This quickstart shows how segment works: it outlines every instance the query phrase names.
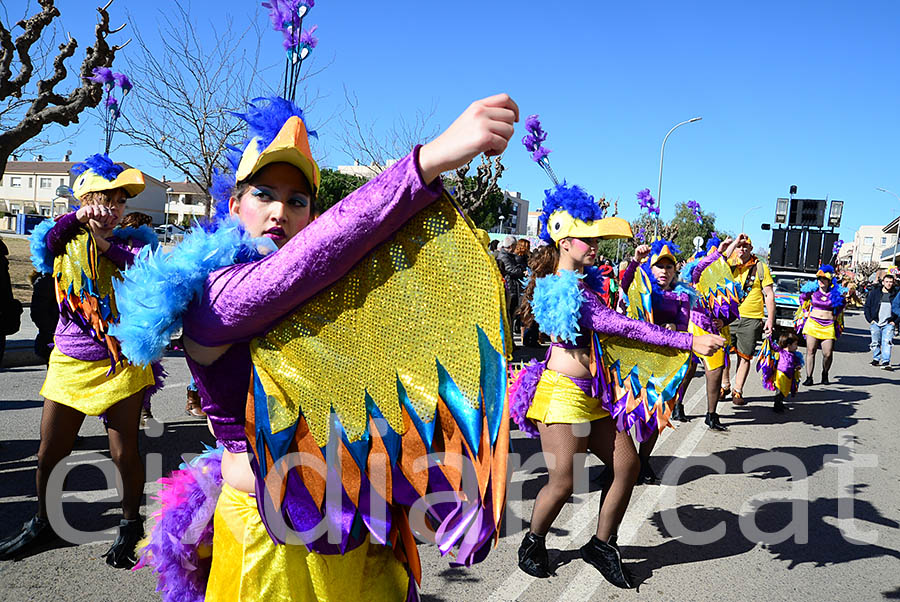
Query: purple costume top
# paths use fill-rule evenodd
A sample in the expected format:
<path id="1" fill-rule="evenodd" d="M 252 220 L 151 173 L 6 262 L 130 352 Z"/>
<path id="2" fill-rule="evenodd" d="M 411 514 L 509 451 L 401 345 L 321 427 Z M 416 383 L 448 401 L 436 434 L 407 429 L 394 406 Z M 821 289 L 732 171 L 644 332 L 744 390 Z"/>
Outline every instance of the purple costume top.
<path id="1" fill-rule="evenodd" d="M 580 310 L 579 325 L 600 334 L 622 337 L 642 342 L 647 344 L 674 348 L 687 351 L 691 351 L 693 340 L 692 335 L 686 332 L 673 331 L 622 315 L 602 303 L 598 296 L 584 289 L 583 299 Z"/>
<path id="2" fill-rule="evenodd" d="M 210 347 L 230 345 L 229 349 L 211 365 L 202 366 L 188 356 L 187 361 L 196 382 L 214 433 L 229 452 L 238 453 L 248 451 L 245 430 L 247 398 L 251 373 L 250 340 L 272 328 L 302 303 L 338 280 L 369 252 L 399 229 L 416 213 L 440 197 L 443 187 L 439 178 L 429 186 L 424 183 L 418 165 L 419 146 L 411 153 L 328 210 L 289 240 L 281 249 L 255 262 L 234 265 L 215 271 L 207 278 L 202 295 L 191 303 L 184 317 L 184 335 L 199 344 Z"/>
<path id="3" fill-rule="evenodd" d="M 800 303 L 810 301 L 812 309 L 817 309 L 826 311 L 830 311 L 836 314 L 842 311 L 844 304 L 834 302 L 831 291 L 824 293 L 819 289 L 811 293 L 807 292 L 801 292 L 800 297 Z"/>
<path id="4" fill-rule="evenodd" d="M 54 340 L 56 348 L 64 354 L 75 359 L 86 361 L 108 360 L 109 352 L 107 346 L 102 344 L 93 337 L 87 327 L 74 320 L 67 306 L 60 306 L 60 318 L 55 331 Z M 60 217 L 46 235 L 45 242 L 48 252 L 54 257 L 64 254 L 68 243 L 85 227 L 78 219 L 74 211 Z M 140 248 L 140 243 L 135 242 L 136 246 L 129 245 L 114 236 L 106 239 L 110 244 L 109 249 L 102 254 L 119 268 L 123 270 L 132 264 Z"/>

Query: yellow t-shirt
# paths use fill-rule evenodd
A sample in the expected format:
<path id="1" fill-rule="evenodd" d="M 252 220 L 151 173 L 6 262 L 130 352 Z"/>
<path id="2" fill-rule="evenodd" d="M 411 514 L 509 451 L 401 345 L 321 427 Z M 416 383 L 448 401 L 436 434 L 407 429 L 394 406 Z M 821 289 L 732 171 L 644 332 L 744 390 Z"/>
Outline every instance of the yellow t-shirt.
<path id="1" fill-rule="evenodd" d="M 740 305 L 739 310 L 741 318 L 763 319 L 765 317 L 764 306 L 763 287 L 774 285 L 769 267 L 761 261 L 757 261 L 756 274 L 751 288 L 747 295 Z M 743 287 L 751 269 L 752 263 L 732 266 L 732 270 L 736 281 Z"/>

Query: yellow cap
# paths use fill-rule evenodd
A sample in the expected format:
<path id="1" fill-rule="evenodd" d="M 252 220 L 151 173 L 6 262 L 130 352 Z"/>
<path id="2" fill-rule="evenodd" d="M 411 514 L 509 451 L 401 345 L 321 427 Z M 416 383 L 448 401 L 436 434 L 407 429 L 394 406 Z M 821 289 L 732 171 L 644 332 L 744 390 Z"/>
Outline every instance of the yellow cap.
<path id="1" fill-rule="evenodd" d="M 107 191 L 119 188 L 124 189 L 127 197 L 134 197 L 145 189 L 144 177 L 140 170 L 133 168 L 122 170 L 114 180 L 108 180 L 89 169 L 77 177 L 73 186 L 73 195 L 80 200 L 86 193 Z"/>
<path id="2" fill-rule="evenodd" d="M 618 238 L 629 238 L 633 236 L 630 225 L 626 220 L 616 217 L 610 217 L 586 222 L 570 215 L 567 211 L 560 209 L 553 212 L 548 219 L 547 229 L 553 241 L 557 242 L 566 237 L 611 239 Z"/>
<path id="3" fill-rule="evenodd" d="M 650 265 L 655 265 L 662 259 L 667 258 L 671 260 L 673 264 L 677 264 L 677 260 L 674 254 L 670 248 L 668 244 L 664 244 L 657 253 L 652 255 L 650 259 Z"/>
<path id="4" fill-rule="evenodd" d="M 302 120 L 298 116 L 293 116 L 288 119 L 272 142 L 262 152 L 258 150 L 258 138 L 253 138 L 249 143 L 244 151 L 236 173 L 236 181 L 241 182 L 255 174 L 264 167 L 272 163 L 283 162 L 294 166 L 302 172 L 312 186 L 314 196 L 320 185 L 320 174 L 319 167 L 312 157 L 310 149 L 307 130 Z"/>

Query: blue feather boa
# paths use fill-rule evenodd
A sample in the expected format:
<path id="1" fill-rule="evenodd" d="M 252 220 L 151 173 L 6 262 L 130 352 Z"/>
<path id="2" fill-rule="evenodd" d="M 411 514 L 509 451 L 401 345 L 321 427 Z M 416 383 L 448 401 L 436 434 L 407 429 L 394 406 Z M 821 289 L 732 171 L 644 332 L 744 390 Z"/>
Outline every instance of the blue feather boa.
<path id="1" fill-rule="evenodd" d="M 153 229 L 145 225 L 143 225 L 137 228 L 129 227 L 121 227 L 113 230 L 112 235 L 125 243 L 131 240 L 143 243 L 139 246 L 150 246 L 154 251 L 159 245 L 158 237 Z"/>
<path id="2" fill-rule="evenodd" d="M 46 236 L 56 223 L 54 219 L 46 219 L 35 226 L 29 238 L 29 242 L 31 259 L 32 264 L 37 271 L 41 273 L 49 274 L 53 272 L 53 264 L 54 258 L 47 247 L 46 242 Z"/>
<path id="3" fill-rule="evenodd" d="M 574 344 L 580 332 L 579 319 L 581 306 L 583 298 L 579 282 L 584 276 L 573 271 L 567 270 L 560 270 L 558 274 L 551 274 L 536 280 L 531 306 L 534 317 L 542 332 Z"/>
<path id="4" fill-rule="evenodd" d="M 838 310 L 844 307 L 846 302 L 845 297 L 848 291 L 848 289 L 840 285 L 835 285 L 833 283 L 829 291 L 829 300 L 834 310 Z M 801 293 L 807 293 L 811 294 L 816 292 L 819 288 L 818 280 L 808 282 L 801 287 Z"/>
<path id="5" fill-rule="evenodd" d="M 201 292 L 208 275 L 218 269 L 237 263 L 259 259 L 263 257 L 257 249 L 263 245 L 273 245 L 268 239 L 251 239 L 236 220 L 231 219 L 223 221 L 213 233 L 197 226 L 187 233 L 183 241 L 169 253 L 144 247 L 134 264 L 122 273 L 122 281 L 114 281 L 116 300 L 120 316 L 119 323 L 111 326 L 110 333 L 120 341 L 123 354 L 136 364 L 145 365 L 160 359 L 174 332 L 181 328 L 183 315 L 192 299 Z"/>

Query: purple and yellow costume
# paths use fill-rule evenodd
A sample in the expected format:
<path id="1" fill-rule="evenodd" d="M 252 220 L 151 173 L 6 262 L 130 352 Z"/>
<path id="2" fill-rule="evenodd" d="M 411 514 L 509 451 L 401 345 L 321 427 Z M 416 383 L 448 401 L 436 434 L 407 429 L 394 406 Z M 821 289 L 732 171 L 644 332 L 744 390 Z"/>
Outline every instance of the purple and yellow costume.
<path id="1" fill-rule="evenodd" d="M 846 302 L 845 298 L 846 288 L 833 284 L 828 292 L 824 293 L 819 289 L 817 280 L 802 286 L 800 297 L 800 306 L 795 317 L 795 328 L 797 332 L 821 340 L 835 339 L 839 337 L 843 328 L 843 310 Z M 822 319 L 814 316 L 810 313 L 816 309 L 832 312 L 833 319 Z"/>
<path id="2" fill-rule="evenodd" d="M 776 391 L 786 398 L 796 395 L 802 376 L 802 368 L 804 364 L 803 354 L 798 351 L 791 352 L 785 349 L 780 349 L 771 339 L 765 339 L 757 356 L 757 370 L 760 374 L 764 388 L 771 391 Z"/>
<path id="3" fill-rule="evenodd" d="M 110 247 L 105 253 L 100 253 L 92 234 L 78 219 L 73 211 L 55 220 L 47 220 L 36 227 L 31 237 L 32 260 L 37 270 L 53 274 L 60 313 L 46 379 L 41 390 L 41 396 L 89 415 L 101 415 L 114 404 L 146 388 L 157 390 L 161 382 L 161 371 L 156 363 L 153 369 L 130 365 L 120 353 L 118 341 L 108 333 L 108 327 L 119 318 L 112 282 L 119 278 L 120 272 L 130 266 L 141 247 L 156 244 L 156 235 L 148 228 L 117 228 L 108 240 Z"/>

